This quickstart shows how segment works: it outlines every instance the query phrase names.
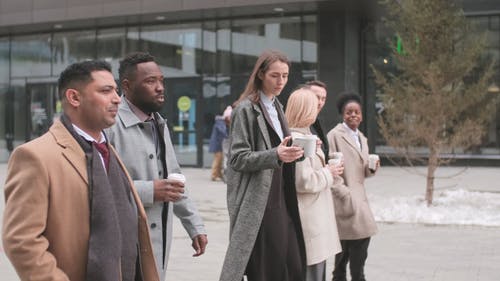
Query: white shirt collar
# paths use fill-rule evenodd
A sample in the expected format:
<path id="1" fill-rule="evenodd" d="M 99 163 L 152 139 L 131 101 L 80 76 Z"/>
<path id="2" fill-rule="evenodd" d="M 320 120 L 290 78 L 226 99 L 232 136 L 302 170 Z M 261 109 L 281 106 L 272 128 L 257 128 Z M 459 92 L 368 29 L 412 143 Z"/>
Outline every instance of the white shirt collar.
<path id="1" fill-rule="evenodd" d="M 349 127 L 347 125 L 344 121 L 343 124 L 347 131 L 349 135 L 351 135 L 352 138 L 355 142 L 359 150 L 360 149 L 361 151 L 361 144 L 359 135 L 359 131 L 357 128 L 356 131 L 353 130 Z"/>
<path id="2" fill-rule="evenodd" d="M 281 140 L 284 138 L 284 135 L 278 115 L 277 109 L 274 105 L 275 97 L 271 99 L 265 95 L 261 90 L 260 92 L 260 97 L 263 104 L 266 109 L 270 119 L 271 119 L 272 125 L 275 131 Z"/>
<path id="3" fill-rule="evenodd" d="M 271 99 L 267 96 L 263 93 L 265 92 L 260 91 L 260 97 L 264 105 L 266 105 L 266 107 L 273 106 L 274 100 L 275 102 L 275 97 L 274 97 Z"/>
<path id="4" fill-rule="evenodd" d="M 347 129 L 350 134 L 355 136 L 359 136 L 359 131 L 357 128 L 355 131 L 350 128 L 345 122 L 341 123 L 343 124 L 346 129 Z"/>
<path id="5" fill-rule="evenodd" d="M 101 130 L 100 137 L 100 141 L 95 140 L 95 139 L 84 131 L 74 124 L 72 124 L 73 127 L 76 132 L 86 140 L 91 142 L 102 143 L 106 143 L 106 139 L 104 134 Z"/>

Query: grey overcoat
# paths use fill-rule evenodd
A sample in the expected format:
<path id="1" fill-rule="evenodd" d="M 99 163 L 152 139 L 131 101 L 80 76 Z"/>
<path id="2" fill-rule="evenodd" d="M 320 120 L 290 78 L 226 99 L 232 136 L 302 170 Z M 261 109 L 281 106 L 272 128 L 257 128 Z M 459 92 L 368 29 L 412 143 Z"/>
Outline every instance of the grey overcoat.
<path id="1" fill-rule="evenodd" d="M 164 250 L 162 246 L 162 227 L 161 215 L 163 202 L 153 202 L 153 180 L 164 177 L 160 174 L 161 168 L 161 161 L 156 160 L 156 152 L 155 143 L 152 136 L 152 122 L 141 122 L 131 110 L 126 99 L 122 98 L 114 126 L 106 130 L 108 141 L 113 144 L 126 167 L 134 183 L 147 214 L 155 258 L 160 276 L 160 280 L 164 280 L 172 238 L 172 221 L 174 213 L 180 219 L 191 239 L 200 234 L 206 234 L 203 222 L 194 203 L 190 200 L 186 186 L 183 198 L 173 204 L 168 204 L 167 233 L 167 242 Z M 181 171 L 177 161 L 166 121 L 156 112 L 155 116 L 165 141 L 165 156 L 168 173 L 180 173 Z M 161 264 L 163 251 L 165 251 L 165 263 Z M 189 184 L 189 178 L 186 183 Z"/>
<path id="2" fill-rule="evenodd" d="M 272 181 L 273 171 L 280 166 L 276 147 L 272 147 L 264 115 L 259 106 L 246 99 L 239 104 L 233 111 L 232 115 L 230 141 L 230 153 L 227 174 L 227 202 L 230 221 L 230 236 L 228 248 L 219 281 L 241 281 L 242 279 L 260 227 L 266 206 Z M 256 193 L 255 189 L 260 189 Z"/>

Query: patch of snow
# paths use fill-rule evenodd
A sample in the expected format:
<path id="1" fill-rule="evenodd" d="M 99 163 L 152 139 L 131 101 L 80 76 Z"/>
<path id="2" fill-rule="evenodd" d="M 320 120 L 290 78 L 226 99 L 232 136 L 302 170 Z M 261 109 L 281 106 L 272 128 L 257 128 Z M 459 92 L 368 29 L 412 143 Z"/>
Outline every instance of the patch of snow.
<path id="1" fill-rule="evenodd" d="M 428 206 L 422 196 L 403 196 L 386 198 L 380 195 L 369 195 L 369 202 L 376 220 L 380 222 L 424 223 L 429 224 L 446 224 L 469 225 L 494 226 L 500 226 L 500 193 L 471 191 L 462 189 L 456 189 L 454 190 L 442 190 L 434 192 L 434 201 L 432 206 Z"/>

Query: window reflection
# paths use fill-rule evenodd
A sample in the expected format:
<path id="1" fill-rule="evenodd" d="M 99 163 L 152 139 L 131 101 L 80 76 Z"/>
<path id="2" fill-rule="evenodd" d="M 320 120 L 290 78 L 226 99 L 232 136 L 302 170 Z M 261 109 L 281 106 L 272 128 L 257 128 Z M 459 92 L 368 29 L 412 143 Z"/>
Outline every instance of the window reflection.
<path id="1" fill-rule="evenodd" d="M 219 21 L 217 24 L 217 70 L 216 70 L 219 75 L 227 76 L 231 74 L 232 70 L 231 57 L 231 48 L 232 50 L 231 41 L 231 21 Z"/>
<path id="2" fill-rule="evenodd" d="M 123 28 L 117 28 L 113 29 L 103 29 L 98 31 L 97 38 L 97 58 L 104 60 L 111 64 L 114 76 L 118 78 L 119 61 L 125 56 L 126 52 L 126 30 Z"/>
<path id="3" fill-rule="evenodd" d="M 4 120 L 4 122 L 0 122 L 0 148 L 6 147 L 6 127 L 12 117 L 10 116 L 9 116 L 12 112 L 8 115 L 7 108 L 7 99 L 8 85 L 6 84 L 1 84 L 0 82 L 0 114 L 1 118 L 0 119 Z M 0 160 L 2 160 L 1 155 L 0 156 Z"/>
<path id="4" fill-rule="evenodd" d="M 208 75 L 213 75 L 216 73 L 217 65 L 217 25 L 215 21 L 205 22 L 203 26 L 202 40 L 203 52 L 202 57 L 203 61 L 202 66 L 202 73 Z"/>
<path id="5" fill-rule="evenodd" d="M 126 44 L 126 53 L 140 51 L 140 35 L 139 28 L 137 27 L 129 27 L 128 29 L 127 27 Z"/>
<path id="6" fill-rule="evenodd" d="M 50 60 L 51 56 L 50 47 L 50 34 L 35 34 L 37 35 L 19 36 L 12 37 L 11 48 L 11 66 L 12 72 L 11 76 L 15 77 L 34 76 L 42 76 L 50 74 Z"/>
<path id="7" fill-rule="evenodd" d="M 201 74 L 201 28 L 200 24 L 194 24 L 190 25 L 164 25 L 144 27 L 140 34 L 142 50 L 147 51 L 156 57 L 158 62 L 163 67 L 165 77 L 183 77 Z"/>
<path id="8" fill-rule="evenodd" d="M 26 94 L 26 81 L 23 79 L 13 79 L 11 83 L 9 91 L 9 98 L 12 98 L 11 104 L 13 108 L 13 112 L 14 130 L 14 138 L 17 144 L 19 144 L 30 139 L 28 138 L 27 130 L 29 129 L 28 124 L 28 102 Z"/>
<path id="9" fill-rule="evenodd" d="M 58 76 L 63 69 L 70 64 L 80 61 L 95 59 L 96 51 L 96 31 L 92 30 L 93 31 L 78 31 L 55 33 L 53 39 L 52 53 L 53 71 L 53 76 Z"/>
<path id="10" fill-rule="evenodd" d="M 239 97 L 245 86 L 256 59 L 266 49 L 277 49 L 283 51 L 292 61 L 291 73 L 287 87 L 284 92 L 288 92 L 299 83 L 316 77 L 317 60 L 316 15 L 254 19 L 242 20 L 213 20 L 195 23 L 123 27 L 61 32 L 12 37 L 11 43 L 8 38 L 0 38 L 0 85 L 5 81 L 7 86 L 0 89 L 0 114 L 8 114 L 15 123 L 12 128 L 18 143 L 30 138 L 31 123 L 28 112 L 33 103 L 33 97 L 39 97 L 40 102 L 49 95 L 44 95 L 45 80 L 53 84 L 63 69 L 72 63 L 96 58 L 108 61 L 113 66 L 113 74 L 118 78 L 119 61 L 128 53 L 136 51 L 146 51 L 155 56 L 166 78 L 166 91 L 167 99 L 162 112 L 169 121 L 172 128 L 173 141 L 182 164 L 197 165 L 203 144 L 208 141 L 215 114 L 219 114 Z M 178 102 L 183 96 L 191 100 L 191 107 L 185 111 L 179 111 Z M 40 78 L 38 89 L 28 82 L 30 77 Z M 12 113 L 6 113 L 6 97 L 11 97 Z M 0 123 L 0 136 L 5 129 Z M 12 73 L 8 71 L 12 62 Z M 286 101 L 286 93 L 281 99 Z M 53 105 L 54 113 L 58 105 Z"/>
<path id="11" fill-rule="evenodd" d="M 9 42 L 8 38 L 0 38 L 0 83 L 7 83 L 9 79 Z"/>
<path id="12" fill-rule="evenodd" d="M 492 154 L 493 152 L 500 153 L 500 104 L 498 101 L 500 93 L 494 88 L 500 86 L 500 67 L 498 63 L 500 59 L 500 16 L 484 16 L 470 19 L 477 29 L 478 30 L 486 31 L 486 37 L 485 50 L 482 58 L 486 61 L 496 61 L 495 70 L 489 90 L 492 95 L 497 95 L 496 111 L 492 112 L 490 122 L 486 134 L 483 139 L 482 150 L 487 154 Z M 496 150 L 491 151 L 492 147 Z"/>
<path id="13" fill-rule="evenodd" d="M 240 73 L 250 73 L 257 58 L 265 49 L 277 49 L 287 54 L 292 62 L 300 63 L 302 59 L 301 56 L 301 40 L 300 17 L 284 17 L 282 18 L 254 19 L 238 20 L 233 22 L 231 37 L 233 60 L 233 72 Z"/>
<path id="14" fill-rule="evenodd" d="M 303 76 L 305 80 L 312 80 L 317 79 L 317 68 L 318 56 L 317 52 L 318 48 L 317 29 L 316 16 L 311 15 L 307 16 L 304 16 L 302 26 L 303 26 L 302 39 L 302 66 Z"/>

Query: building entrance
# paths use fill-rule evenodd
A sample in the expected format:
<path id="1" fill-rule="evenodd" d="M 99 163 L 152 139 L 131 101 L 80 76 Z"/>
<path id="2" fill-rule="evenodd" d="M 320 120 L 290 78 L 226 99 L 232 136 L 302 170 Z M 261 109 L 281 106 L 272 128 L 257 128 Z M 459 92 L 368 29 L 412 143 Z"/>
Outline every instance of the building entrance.
<path id="1" fill-rule="evenodd" d="M 201 130 L 199 130 L 201 105 L 198 101 L 201 95 L 201 77 L 178 77 L 174 78 L 169 78 L 165 79 L 166 91 L 165 90 L 166 102 L 162 110 L 162 114 L 167 120 L 171 132 L 172 142 L 174 146 L 179 164 L 190 166 L 201 166 L 203 159 L 203 140 L 201 134 Z"/>
<path id="2" fill-rule="evenodd" d="M 17 146 L 33 139 L 45 133 L 52 124 L 54 118 L 58 117 L 61 110 L 60 103 L 57 94 L 57 84 L 54 78 L 46 78 L 34 80 L 26 78 L 15 78 L 10 80 L 10 85 L 5 85 L 2 89 L 0 97 L 3 102 L 4 107 L 0 110 L 3 120 L 2 128 L 4 138 L 0 144 L 0 161 L 3 162 L 7 160 L 11 151 Z"/>
<path id="3" fill-rule="evenodd" d="M 57 94 L 57 84 L 52 82 L 47 83 L 32 83 L 26 84 L 26 91 L 27 99 L 26 109 L 28 122 L 26 122 L 27 128 L 25 129 L 30 140 L 40 136 L 46 132 L 52 124 L 55 118 L 59 117 L 62 110 L 60 101 Z"/>

